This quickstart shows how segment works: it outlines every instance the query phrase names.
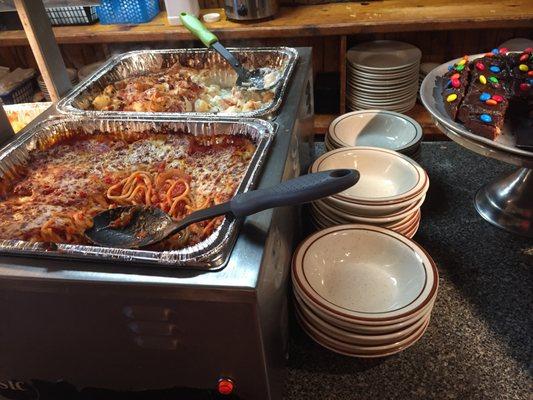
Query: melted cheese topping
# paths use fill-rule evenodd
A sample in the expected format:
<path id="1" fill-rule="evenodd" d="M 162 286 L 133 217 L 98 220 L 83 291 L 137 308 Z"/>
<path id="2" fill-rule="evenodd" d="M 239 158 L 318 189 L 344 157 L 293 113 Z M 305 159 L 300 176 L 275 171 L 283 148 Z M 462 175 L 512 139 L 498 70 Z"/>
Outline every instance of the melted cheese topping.
<path id="1" fill-rule="evenodd" d="M 197 209 L 226 201 L 232 197 L 241 181 L 256 147 L 248 138 L 222 135 L 197 138 L 191 135 L 177 132 L 154 133 L 150 132 L 130 133 L 121 133 L 119 138 L 109 134 L 99 134 L 79 136 L 75 139 L 56 143 L 47 149 L 34 151 L 21 178 L 12 184 L 3 199 L 0 199 L 0 239 L 16 239 L 34 241 L 55 241 L 70 243 L 86 243 L 82 232 L 92 224 L 92 217 L 105 209 L 117 206 L 107 195 L 108 189 L 136 171 L 142 171 L 155 175 L 170 170 L 182 170 L 190 187 L 189 197 L 193 208 Z M 205 229 L 200 229 L 181 245 L 190 245 L 205 239 Z"/>

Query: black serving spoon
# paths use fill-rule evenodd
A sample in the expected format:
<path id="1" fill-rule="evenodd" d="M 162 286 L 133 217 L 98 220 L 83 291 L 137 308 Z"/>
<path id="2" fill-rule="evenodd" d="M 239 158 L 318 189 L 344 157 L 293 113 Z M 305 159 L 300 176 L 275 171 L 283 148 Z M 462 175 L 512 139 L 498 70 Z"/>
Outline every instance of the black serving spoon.
<path id="1" fill-rule="evenodd" d="M 148 206 L 134 206 L 120 207 L 107 210 L 95 216 L 93 220 L 93 227 L 85 231 L 85 236 L 92 242 L 103 247 L 130 248 L 144 247 L 158 242 L 178 232 L 193 223 L 223 215 L 227 215 L 235 218 L 244 217 L 266 209 L 282 206 L 294 205 L 313 201 L 342 191 L 356 184 L 359 179 L 358 171 L 350 169 L 337 169 L 302 176 L 279 184 L 270 188 L 250 191 L 234 196 L 230 201 L 208 208 L 193 212 L 180 221 L 176 222 L 167 214 L 159 208 Z"/>
<path id="2" fill-rule="evenodd" d="M 232 67 L 236 72 L 238 76 L 237 85 L 253 90 L 268 90 L 275 86 L 278 82 L 281 76 L 278 72 L 270 68 L 265 67 L 251 70 L 244 68 L 234 55 L 225 48 L 219 41 L 218 37 L 211 32 L 204 26 L 200 20 L 193 15 L 183 12 L 180 15 L 180 19 L 184 26 L 194 35 L 207 47 L 211 47 L 221 55 Z"/>

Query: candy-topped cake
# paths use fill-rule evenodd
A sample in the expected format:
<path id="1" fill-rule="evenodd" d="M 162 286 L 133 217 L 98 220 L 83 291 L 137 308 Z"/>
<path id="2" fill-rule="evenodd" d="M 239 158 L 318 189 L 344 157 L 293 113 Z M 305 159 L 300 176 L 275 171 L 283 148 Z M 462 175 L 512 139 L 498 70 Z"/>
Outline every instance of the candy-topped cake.
<path id="1" fill-rule="evenodd" d="M 482 57 L 472 60 L 465 56 L 460 61 L 449 67 L 449 71 L 444 76 L 444 86 L 442 92 L 444 99 L 445 109 L 452 119 L 459 121 L 468 129 L 478 135 L 494 140 L 501 134 L 504 121 L 508 119 L 533 118 L 533 48 L 528 48 L 519 53 L 509 53 L 507 49 L 503 48 L 493 50 Z"/>

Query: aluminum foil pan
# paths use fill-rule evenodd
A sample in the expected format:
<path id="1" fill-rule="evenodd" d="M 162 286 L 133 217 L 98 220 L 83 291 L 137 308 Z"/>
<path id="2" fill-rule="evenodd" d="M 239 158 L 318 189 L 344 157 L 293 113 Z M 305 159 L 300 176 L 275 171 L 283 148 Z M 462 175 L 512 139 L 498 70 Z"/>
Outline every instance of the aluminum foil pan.
<path id="1" fill-rule="evenodd" d="M 126 111 L 101 111 L 87 110 L 87 105 L 111 83 L 130 77 L 149 72 L 158 72 L 173 65 L 178 62 L 182 65 L 190 67 L 213 69 L 213 75 L 223 88 L 234 87 L 236 80 L 236 74 L 222 57 L 213 50 L 203 49 L 169 49 L 165 50 L 145 50 L 128 52 L 117 56 L 111 59 L 83 82 L 78 85 L 63 99 L 58 104 L 58 110 L 63 113 L 74 114 L 121 116 L 134 113 Z M 214 115 L 248 117 L 272 117 L 279 108 L 288 87 L 290 77 L 297 62 L 298 54 L 294 48 L 277 47 L 275 48 L 233 48 L 229 49 L 243 64 L 246 68 L 269 67 L 279 69 L 281 73 L 280 81 L 274 89 L 274 97 L 272 102 L 256 110 L 237 113 L 205 113 L 191 112 L 181 113 L 190 116 L 199 116 Z M 141 112 L 145 116 L 157 117 L 166 116 L 172 117 L 180 114 L 167 112 Z"/>
<path id="2" fill-rule="evenodd" d="M 32 150 L 45 146 L 65 134 L 71 136 L 75 129 L 91 134 L 96 130 L 103 132 L 112 132 L 126 129 L 133 130 L 159 129 L 164 126 L 177 130 L 182 130 L 192 135 L 202 135 L 214 133 L 233 135 L 245 135 L 255 142 L 256 149 L 243 179 L 236 193 L 246 192 L 252 188 L 258 176 L 275 133 L 274 125 L 266 121 L 257 119 L 247 119 L 201 118 L 169 118 L 150 119 L 139 116 L 135 119 L 127 118 L 111 118 L 63 117 L 49 118 L 19 136 L 0 152 L 0 179 L 10 180 L 17 168 L 27 163 Z M 162 251 L 134 250 L 81 245 L 50 243 L 34 243 L 18 240 L 0 240 L 0 254 L 75 258 L 97 261 L 123 262 L 138 264 L 154 264 L 167 267 L 186 267 L 202 269 L 218 269 L 225 263 L 232 249 L 238 233 L 238 221 L 227 217 L 211 236 L 196 245 L 178 250 Z"/>
<path id="3" fill-rule="evenodd" d="M 42 113 L 52 106 L 52 102 L 42 102 L 40 103 L 23 103 L 8 105 L 4 105 L 3 107 L 9 119 L 12 120 L 11 124 L 15 132 L 16 133 L 21 130 L 33 120 Z"/>

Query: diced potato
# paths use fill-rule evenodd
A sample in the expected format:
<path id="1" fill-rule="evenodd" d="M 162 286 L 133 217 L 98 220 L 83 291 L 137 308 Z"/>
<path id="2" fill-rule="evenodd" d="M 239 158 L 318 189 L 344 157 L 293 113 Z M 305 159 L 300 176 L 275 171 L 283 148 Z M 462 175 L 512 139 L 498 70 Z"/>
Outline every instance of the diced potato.
<path id="1" fill-rule="evenodd" d="M 206 101 L 199 99 L 195 101 L 194 105 L 195 111 L 200 112 L 208 112 L 210 108 L 209 109 L 209 105 Z"/>
<path id="2" fill-rule="evenodd" d="M 115 93 L 115 89 L 113 85 L 108 85 L 103 91 L 105 95 L 111 96 Z"/>
<path id="3" fill-rule="evenodd" d="M 136 101 L 138 102 L 133 102 L 131 106 L 132 111 L 140 112 L 144 111 L 144 107 L 142 102 Z"/>
<path id="4" fill-rule="evenodd" d="M 108 106 L 111 102 L 111 100 L 109 96 L 104 94 L 98 96 L 94 99 L 92 103 L 94 108 L 98 110 L 101 110 Z"/>

